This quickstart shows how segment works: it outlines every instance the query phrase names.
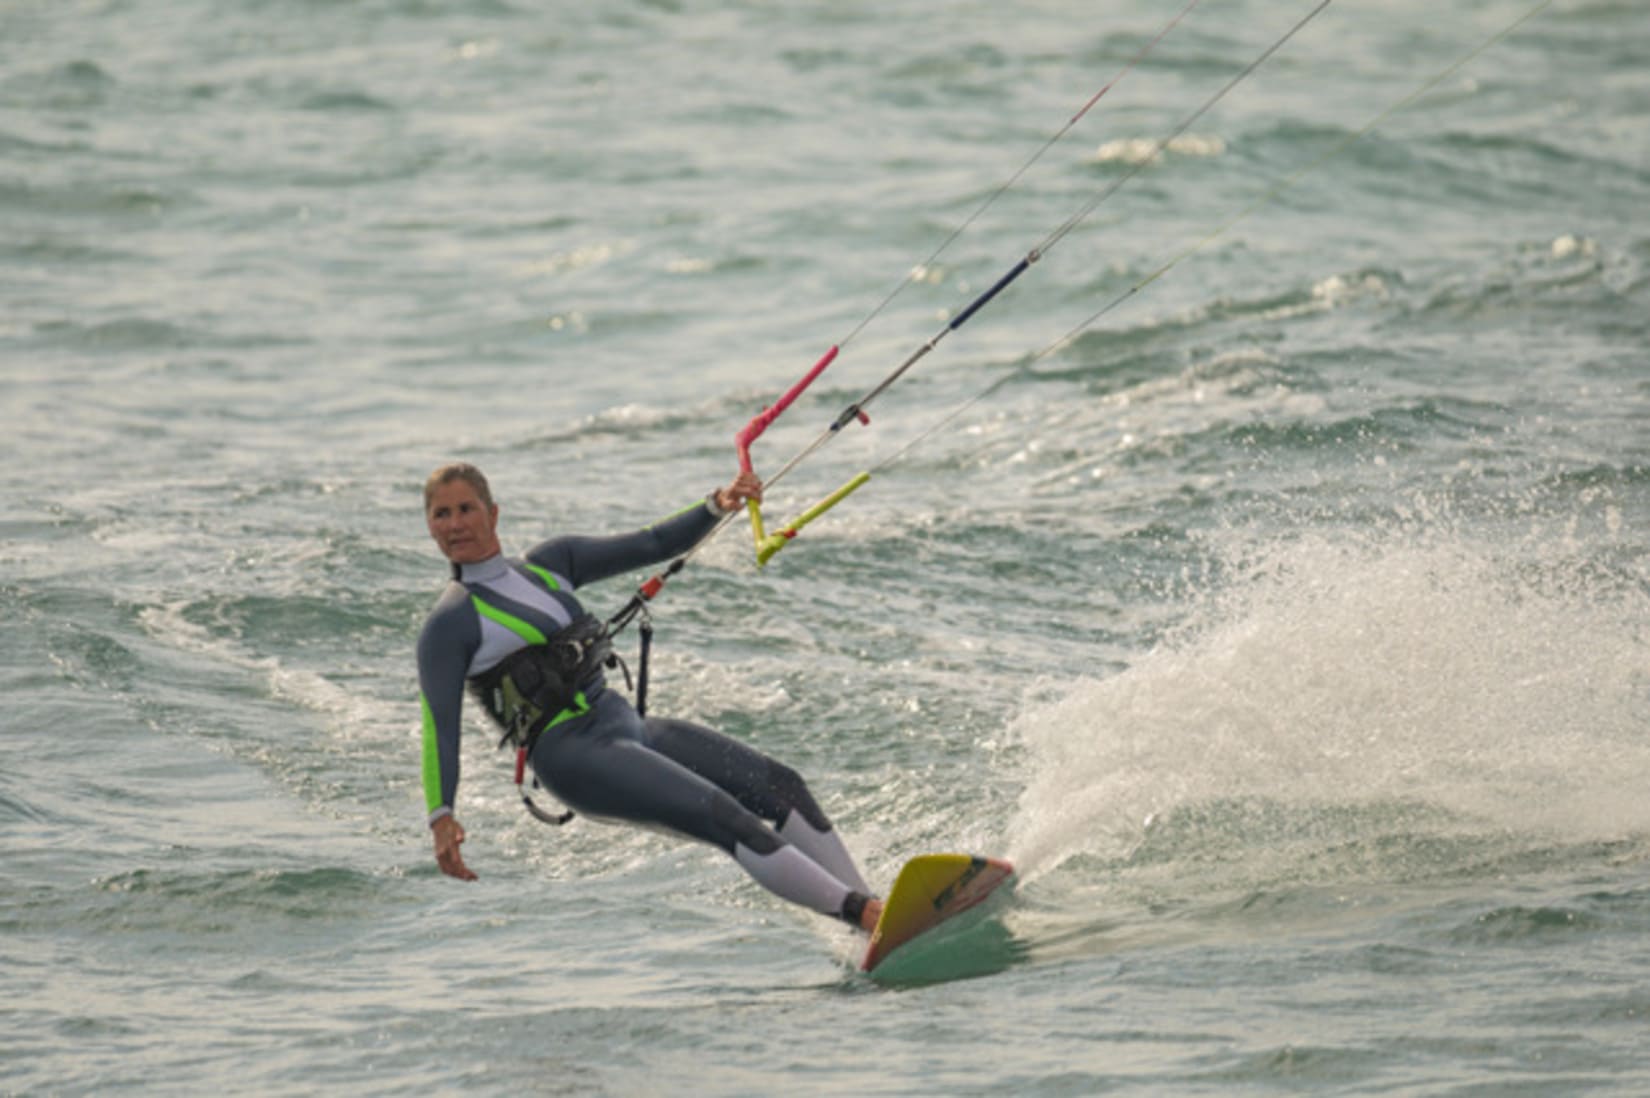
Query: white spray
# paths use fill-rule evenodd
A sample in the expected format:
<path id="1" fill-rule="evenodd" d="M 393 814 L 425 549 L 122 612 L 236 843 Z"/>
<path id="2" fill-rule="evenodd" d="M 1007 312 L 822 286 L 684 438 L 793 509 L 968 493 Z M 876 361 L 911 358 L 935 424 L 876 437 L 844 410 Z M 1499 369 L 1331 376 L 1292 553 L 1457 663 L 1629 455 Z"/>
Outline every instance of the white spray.
<path id="1" fill-rule="evenodd" d="M 1011 854 L 1030 878 L 1078 855 L 1120 859 L 1140 845 L 1154 817 L 1243 797 L 1308 808 L 1405 802 L 1475 827 L 1551 834 L 1575 842 L 1650 834 L 1650 598 L 1644 578 L 1613 572 L 1561 530 L 1545 545 L 1524 537 L 1511 548 L 1411 524 L 1399 532 L 1320 534 L 1236 555 L 1233 583 L 1194 609 L 1186 628 L 1111 679 L 1079 681 L 1054 702 L 1024 713 L 1014 729 L 1027 749 L 1027 783 L 1009 835 Z"/>

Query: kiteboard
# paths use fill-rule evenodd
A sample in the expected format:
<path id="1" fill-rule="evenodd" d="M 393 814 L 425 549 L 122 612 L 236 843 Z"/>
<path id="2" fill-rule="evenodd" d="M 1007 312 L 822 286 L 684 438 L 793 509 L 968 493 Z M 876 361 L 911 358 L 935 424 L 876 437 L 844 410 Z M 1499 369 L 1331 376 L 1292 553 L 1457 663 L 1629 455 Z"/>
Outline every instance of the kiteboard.
<path id="1" fill-rule="evenodd" d="M 904 865 L 889 892 L 860 966 L 861 970 L 871 974 L 898 949 L 987 900 L 997 890 L 1014 879 L 1014 867 L 1005 860 L 962 854 L 932 854 L 915 857 Z"/>

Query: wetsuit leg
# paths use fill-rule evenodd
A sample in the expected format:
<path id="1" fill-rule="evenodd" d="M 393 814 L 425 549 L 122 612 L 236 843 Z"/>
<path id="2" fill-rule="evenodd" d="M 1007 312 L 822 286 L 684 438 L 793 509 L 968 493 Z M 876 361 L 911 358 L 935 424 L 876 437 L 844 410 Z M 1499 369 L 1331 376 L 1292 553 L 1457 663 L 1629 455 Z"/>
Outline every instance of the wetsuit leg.
<path id="1" fill-rule="evenodd" d="M 648 718 L 645 723 L 647 744 L 729 793 L 744 807 L 773 825 L 780 837 L 793 844 L 837 878 L 863 894 L 871 892 L 843 843 L 798 772 L 742 742 L 702 726 L 679 720 Z"/>
<path id="2" fill-rule="evenodd" d="M 864 896 L 789 843 L 724 789 L 646 744 L 641 720 L 619 696 L 604 693 L 588 716 L 569 722 L 539 737 L 531 760 L 541 781 L 560 799 L 585 815 L 660 827 L 719 846 L 730 854 L 763 886 L 790 901 L 852 921 Z"/>

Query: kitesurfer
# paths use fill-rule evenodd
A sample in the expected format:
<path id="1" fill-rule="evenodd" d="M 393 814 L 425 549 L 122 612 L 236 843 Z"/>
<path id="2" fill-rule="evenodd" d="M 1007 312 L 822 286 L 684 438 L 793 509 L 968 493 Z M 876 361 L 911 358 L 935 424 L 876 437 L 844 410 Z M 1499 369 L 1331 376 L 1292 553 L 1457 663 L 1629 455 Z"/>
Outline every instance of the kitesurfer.
<path id="1" fill-rule="evenodd" d="M 748 472 L 685 510 L 634 533 L 605 537 L 561 536 L 539 543 L 520 558 L 504 557 L 498 535 L 499 511 L 483 473 L 472 465 L 454 462 L 434 470 L 423 489 L 427 529 L 452 567 L 452 578 L 423 627 L 417 648 L 423 731 L 423 783 L 437 863 L 444 873 L 462 880 L 476 879 L 460 854 L 466 833 L 453 812 L 458 783 L 462 699 L 467 685 L 508 738 L 525 747 L 538 780 L 563 802 L 587 817 L 652 826 L 719 846 L 764 887 L 783 898 L 870 930 L 880 910 L 842 841 L 796 771 L 721 733 L 684 721 L 642 717 L 624 696 L 606 688 L 602 669 L 612 650 L 602 623 L 585 611 L 574 592 L 587 584 L 662 562 L 691 548 L 726 514 L 761 496 L 761 482 Z"/>

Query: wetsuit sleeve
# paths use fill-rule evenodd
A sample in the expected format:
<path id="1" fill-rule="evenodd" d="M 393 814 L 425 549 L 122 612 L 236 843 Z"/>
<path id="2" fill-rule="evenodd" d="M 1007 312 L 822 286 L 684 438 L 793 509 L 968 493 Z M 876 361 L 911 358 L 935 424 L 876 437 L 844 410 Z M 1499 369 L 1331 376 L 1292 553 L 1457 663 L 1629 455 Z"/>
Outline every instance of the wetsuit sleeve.
<path id="1" fill-rule="evenodd" d="M 420 633 L 417 650 L 422 726 L 422 784 L 430 823 L 452 813 L 459 779 L 462 703 L 466 675 L 472 658 L 480 643 L 479 619 L 469 601 L 467 591 L 455 584 L 445 593 Z"/>
<path id="2" fill-rule="evenodd" d="M 715 527 L 718 517 L 706 502 L 701 501 L 652 525 L 631 533 L 605 537 L 561 537 L 542 542 L 526 554 L 526 560 L 567 578 L 575 588 L 665 561 L 689 550 Z"/>

